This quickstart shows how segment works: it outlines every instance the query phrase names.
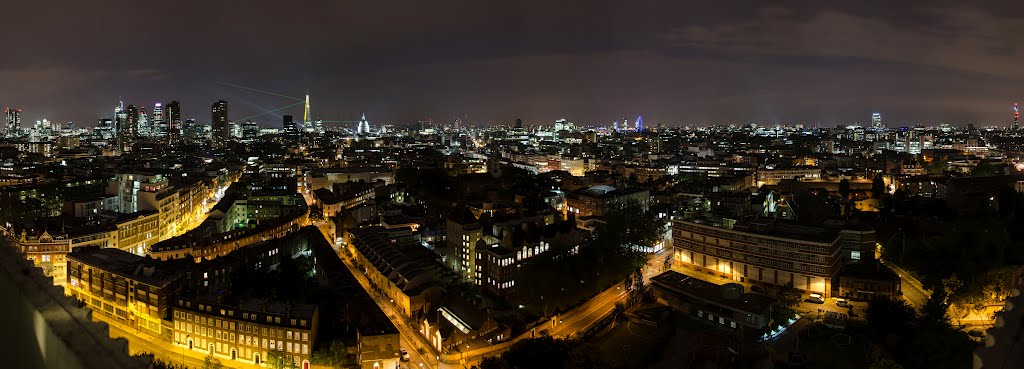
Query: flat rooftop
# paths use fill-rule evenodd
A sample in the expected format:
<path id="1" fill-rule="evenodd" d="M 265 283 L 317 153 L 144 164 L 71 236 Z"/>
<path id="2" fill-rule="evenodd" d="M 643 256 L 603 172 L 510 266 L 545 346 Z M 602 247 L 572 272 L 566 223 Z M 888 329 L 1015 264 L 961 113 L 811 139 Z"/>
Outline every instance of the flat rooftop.
<path id="1" fill-rule="evenodd" d="M 727 298 L 723 291 L 725 285 L 721 285 L 709 282 L 685 275 L 674 270 L 670 270 L 651 278 L 652 284 L 672 292 L 696 297 L 727 308 L 755 314 L 762 314 L 767 310 L 774 300 L 766 296 L 750 293 L 744 293 L 735 298 Z"/>

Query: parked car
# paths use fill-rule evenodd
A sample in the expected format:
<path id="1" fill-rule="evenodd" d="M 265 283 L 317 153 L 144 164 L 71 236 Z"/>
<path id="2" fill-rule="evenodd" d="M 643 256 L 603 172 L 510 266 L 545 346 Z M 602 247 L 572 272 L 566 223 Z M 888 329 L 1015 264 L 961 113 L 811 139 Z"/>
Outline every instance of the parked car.
<path id="1" fill-rule="evenodd" d="M 824 304 L 825 303 L 825 299 L 823 298 L 821 294 L 815 293 L 811 293 L 813 294 L 810 294 L 809 298 L 804 301 L 814 303 L 820 304 Z"/>
<path id="2" fill-rule="evenodd" d="M 401 354 L 401 358 L 400 356 L 401 361 L 407 362 L 411 361 L 411 357 L 408 352 L 404 349 L 402 349 L 400 350 Z"/>
<path id="3" fill-rule="evenodd" d="M 852 307 L 852 304 L 847 300 L 843 299 L 839 299 L 836 301 L 836 305 L 840 307 Z"/>

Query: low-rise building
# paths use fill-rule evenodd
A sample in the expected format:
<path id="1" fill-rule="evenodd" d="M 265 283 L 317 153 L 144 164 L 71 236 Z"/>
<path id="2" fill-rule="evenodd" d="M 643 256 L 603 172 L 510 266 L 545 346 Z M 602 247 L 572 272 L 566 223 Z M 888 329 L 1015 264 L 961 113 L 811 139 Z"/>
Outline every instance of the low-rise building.
<path id="1" fill-rule="evenodd" d="M 682 265 L 742 282 L 781 285 L 792 283 L 795 288 L 828 296 L 833 292 L 832 283 L 841 266 L 843 242 L 838 231 L 819 227 L 810 227 L 762 218 L 742 222 L 726 219 L 699 218 L 690 220 L 680 219 L 673 220 L 672 234 L 675 260 Z"/>
<path id="2" fill-rule="evenodd" d="M 224 304 L 212 296 L 204 298 L 177 298 L 172 317 L 174 334 L 173 341 L 176 345 L 226 360 L 257 365 L 267 362 L 271 355 L 278 355 L 303 368 L 309 368 L 309 358 L 317 339 L 319 315 L 316 305 L 273 302 L 263 299 L 244 300 L 237 304 Z"/>
<path id="3" fill-rule="evenodd" d="M 102 319 L 124 324 L 164 340 L 170 342 L 173 330 L 171 323 L 171 302 L 180 289 L 185 267 L 178 263 L 167 263 L 136 255 L 114 248 L 83 247 L 75 250 L 67 255 L 67 283 L 65 287 L 67 293 L 87 305 Z"/>
<path id="4" fill-rule="evenodd" d="M 599 185 L 588 188 L 575 190 L 566 194 L 566 207 L 568 211 L 574 214 L 578 217 L 583 216 L 604 216 L 608 211 L 625 206 L 631 203 L 639 204 L 645 211 L 650 205 L 650 194 L 648 190 L 640 189 L 618 189 L 614 187 L 603 185 Z"/>
<path id="5" fill-rule="evenodd" d="M 687 276 L 674 270 L 670 270 L 651 278 L 651 292 L 657 301 L 700 320 L 705 320 L 713 324 L 735 329 L 746 328 L 758 330 L 763 328 L 770 322 L 770 307 L 773 301 L 770 297 L 744 292 L 742 285 L 732 283 L 720 285 Z"/>

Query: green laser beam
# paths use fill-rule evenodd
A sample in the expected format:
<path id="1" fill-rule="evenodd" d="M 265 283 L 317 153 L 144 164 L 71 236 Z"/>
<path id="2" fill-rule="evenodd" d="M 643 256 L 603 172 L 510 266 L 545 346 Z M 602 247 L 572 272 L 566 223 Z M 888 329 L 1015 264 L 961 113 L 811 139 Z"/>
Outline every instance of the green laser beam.
<path id="1" fill-rule="evenodd" d="M 301 98 L 298 98 L 284 95 L 267 91 L 257 89 L 244 86 L 237 85 L 224 82 L 216 82 L 216 83 L 228 86 L 259 92 L 295 100 L 305 102 L 305 100 Z"/>
<path id="2" fill-rule="evenodd" d="M 304 105 L 305 101 L 285 106 L 262 112 L 262 113 L 257 114 L 237 120 L 238 121 L 245 121 L 255 117 L 282 110 L 285 109 L 300 105 Z"/>

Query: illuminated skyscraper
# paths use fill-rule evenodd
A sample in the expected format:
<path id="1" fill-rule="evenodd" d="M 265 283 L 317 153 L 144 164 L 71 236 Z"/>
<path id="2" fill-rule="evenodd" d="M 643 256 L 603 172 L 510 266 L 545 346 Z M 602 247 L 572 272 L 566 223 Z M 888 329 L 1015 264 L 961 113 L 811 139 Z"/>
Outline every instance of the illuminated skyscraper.
<path id="1" fill-rule="evenodd" d="M 139 110 L 137 121 L 139 136 L 148 137 L 152 135 L 152 128 L 150 124 L 148 115 L 144 107 Z"/>
<path id="2" fill-rule="evenodd" d="M 124 111 L 126 115 L 126 119 L 125 123 L 123 127 L 121 127 L 122 132 L 122 136 L 125 136 L 127 138 L 134 139 L 138 137 L 139 127 L 139 110 L 133 105 L 129 105 Z"/>
<path id="3" fill-rule="evenodd" d="M 172 143 L 176 143 L 180 140 L 182 132 L 182 125 L 180 103 L 176 101 L 172 101 L 166 105 L 167 134 L 168 140 Z"/>
<path id="4" fill-rule="evenodd" d="M 227 102 L 223 100 L 219 100 L 213 104 L 211 109 L 212 115 L 211 128 L 212 138 L 215 143 L 222 143 L 228 141 L 230 138 L 230 128 L 228 122 L 228 106 Z"/>
<path id="5" fill-rule="evenodd" d="M 1014 130 L 1019 130 L 1019 105 L 1016 101 L 1013 106 L 1014 113 L 1013 116 L 1014 121 L 1013 126 Z"/>
<path id="6" fill-rule="evenodd" d="M 879 129 L 880 129 L 884 128 L 882 122 L 881 118 L 881 114 L 876 112 L 872 114 L 871 123 L 872 121 L 872 128 Z"/>
<path id="7" fill-rule="evenodd" d="M 167 134 L 167 129 L 165 120 L 163 107 L 161 103 L 155 103 L 152 115 L 152 121 L 150 130 L 152 136 L 162 137 Z"/>
<path id="8" fill-rule="evenodd" d="M 310 127 L 311 125 L 310 104 L 310 99 L 308 93 L 305 97 L 304 112 L 303 121 L 304 127 Z"/>
<path id="9" fill-rule="evenodd" d="M 639 114 L 635 124 L 636 132 L 642 132 L 644 128 L 643 125 L 642 116 L 639 116 Z"/>
<path id="10" fill-rule="evenodd" d="M 14 137 L 18 135 L 20 130 L 21 124 L 21 112 L 19 109 L 9 108 L 4 109 L 6 124 L 5 137 Z"/>

